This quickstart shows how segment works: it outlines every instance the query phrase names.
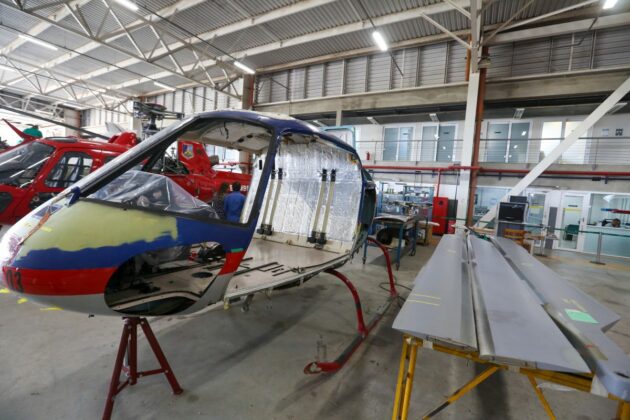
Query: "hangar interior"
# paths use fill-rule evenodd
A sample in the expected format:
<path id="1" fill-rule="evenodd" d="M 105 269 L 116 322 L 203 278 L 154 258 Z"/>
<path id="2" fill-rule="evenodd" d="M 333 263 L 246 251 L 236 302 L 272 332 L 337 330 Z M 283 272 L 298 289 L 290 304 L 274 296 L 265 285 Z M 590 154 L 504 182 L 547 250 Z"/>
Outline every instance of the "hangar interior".
<path id="1" fill-rule="evenodd" d="M 2 279 L 0 289 L 0 419 L 93 418 L 105 408 L 103 418 L 396 418 L 630 418 L 630 2 L 619 0 L 0 0 L 0 206 Z M 32 257 L 20 267 L 19 257 L 45 233 L 55 257 Z M 99 262 L 153 241 L 164 244 L 124 258 L 125 265 Z M 106 194 L 107 206 L 85 216 L 76 209 Z M 152 352 L 167 365 L 146 380 L 138 372 L 154 363 Z M 131 189 L 126 173 L 112 182 L 115 169 L 143 171 Z M 144 315 L 162 315 L 148 319 L 156 332 L 135 340 L 137 326 L 147 333 Z M 87 250 L 77 268 L 63 253 Z M 242 201 L 233 221 L 228 214 L 233 193 Z M 109 380 L 113 362 L 128 386 Z M 133 337 L 120 340 L 121 316 Z M 185 305 L 165 303 L 165 296 L 189 299 Z M 198 313 L 177 312 L 176 307 L 196 308 L 206 304 Z M 132 236 L 136 242 L 115 242 L 116 234 Z M 153 178 L 166 186 L 163 193 L 151 188 Z M 213 132 L 196 130 L 208 118 Z M 113 287 L 110 279 L 124 278 L 125 287 Z M 184 244 L 181 231 L 197 238 Z M 98 315 L 107 306 L 114 318 Z"/>

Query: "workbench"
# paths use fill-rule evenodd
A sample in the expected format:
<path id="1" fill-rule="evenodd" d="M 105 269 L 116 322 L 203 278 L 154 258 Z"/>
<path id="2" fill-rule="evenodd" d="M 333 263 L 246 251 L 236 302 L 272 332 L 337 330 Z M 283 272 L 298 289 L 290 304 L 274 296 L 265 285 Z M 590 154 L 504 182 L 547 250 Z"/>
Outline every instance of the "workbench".
<path id="1" fill-rule="evenodd" d="M 415 256 L 418 233 L 418 225 L 419 219 L 415 216 L 387 215 L 375 216 L 370 232 L 374 234 L 370 238 L 377 240 L 376 236 L 379 226 L 386 228 L 393 228 L 397 233 L 397 243 L 394 247 L 387 244 L 382 244 L 389 250 L 395 250 L 395 261 L 397 271 L 400 267 L 400 262 L 403 254 L 408 252 L 410 256 Z M 363 262 L 365 265 L 367 254 L 367 247 L 372 246 L 367 240 L 364 244 Z"/>

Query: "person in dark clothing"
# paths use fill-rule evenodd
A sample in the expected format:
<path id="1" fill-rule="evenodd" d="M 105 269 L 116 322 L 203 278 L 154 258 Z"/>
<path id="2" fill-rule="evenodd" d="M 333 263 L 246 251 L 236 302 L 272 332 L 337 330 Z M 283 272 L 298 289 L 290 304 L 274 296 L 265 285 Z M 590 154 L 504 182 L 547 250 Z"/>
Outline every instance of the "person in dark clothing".
<path id="1" fill-rule="evenodd" d="M 212 206 L 215 211 L 221 220 L 226 218 L 224 208 L 224 200 L 229 188 L 229 184 L 227 182 L 223 182 L 220 186 L 219 190 L 214 196 L 212 200 Z"/>
<path id="2" fill-rule="evenodd" d="M 240 192 L 241 186 L 239 182 L 234 182 L 232 185 L 232 192 L 225 197 L 224 202 L 224 211 L 226 216 L 226 220 L 233 222 L 239 222 L 241 214 L 244 204 L 245 200 L 245 196 Z"/>

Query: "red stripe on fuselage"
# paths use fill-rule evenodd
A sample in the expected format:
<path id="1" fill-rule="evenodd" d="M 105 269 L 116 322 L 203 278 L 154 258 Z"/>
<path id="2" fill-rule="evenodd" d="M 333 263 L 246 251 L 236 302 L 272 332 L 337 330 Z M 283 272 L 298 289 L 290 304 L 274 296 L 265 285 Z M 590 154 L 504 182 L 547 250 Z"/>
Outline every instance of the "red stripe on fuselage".
<path id="1" fill-rule="evenodd" d="M 106 285 L 116 268 L 81 269 L 71 270 L 43 270 L 7 267 L 3 267 L 4 282 L 8 288 L 23 294 L 60 296 L 66 296 L 96 294 L 100 294 L 104 293 Z"/>

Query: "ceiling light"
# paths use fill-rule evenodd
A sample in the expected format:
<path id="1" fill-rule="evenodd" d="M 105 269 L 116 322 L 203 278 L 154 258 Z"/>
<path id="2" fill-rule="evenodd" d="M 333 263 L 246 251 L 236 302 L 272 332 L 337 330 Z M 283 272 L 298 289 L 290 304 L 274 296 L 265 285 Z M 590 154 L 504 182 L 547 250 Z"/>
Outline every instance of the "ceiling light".
<path id="1" fill-rule="evenodd" d="M 373 117 L 372 116 L 368 116 L 367 118 L 371 123 L 375 125 L 379 125 L 378 121 Z"/>
<path id="2" fill-rule="evenodd" d="M 245 72 L 249 74 L 254 74 L 256 73 L 255 70 L 238 61 L 236 61 L 235 60 L 234 65 L 239 68 Z"/>
<path id="3" fill-rule="evenodd" d="M 4 71 L 17 72 L 17 70 L 13 68 L 0 64 L 0 71 Z"/>
<path id="4" fill-rule="evenodd" d="M 23 34 L 19 34 L 19 37 L 29 42 L 34 43 L 43 47 L 46 48 L 57 51 L 59 49 L 55 46 L 44 41 Z"/>
<path id="5" fill-rule="evenodd" d="M 435 123 L 439 122 L 439 119 L 436 113 L 430 113 L 429 115 L 432 122 L 437 122 Z"/>
<path id="6" fill-rule="evenodd" d="M 521 119 L 524 113 L 525 109 L 526 108 L 516 108 L 513 117 L 513 119 Z"/>
<path id="7" fill-rule="evenodd" d="M 174 91 L 177 89 L 164 84 L 157 81 L 154 81 L 154 85 L 155 85 L 162 88 Z"/>
<path id="8" fill-rule="evenodd" d="M 605 0 L 603 7 L 603 9 L 609 9 L 613 8 L 616 4 L 618 0 Z"/>
<path id="9" fill-rule="evenodd" d="M 375 30 L 372 34 L 372 36 L 375 42 L 381 51 L 387 51 L 388 47 L 387 43 L 382 35 L 379 31 Z"/>
<path id="10" fill-rule="evenodd" d="M 138 10 L 138 6 L 134 3 L 128 0 L 114 0 L 122 6 L 133 11 L 137 11 Z"/>

